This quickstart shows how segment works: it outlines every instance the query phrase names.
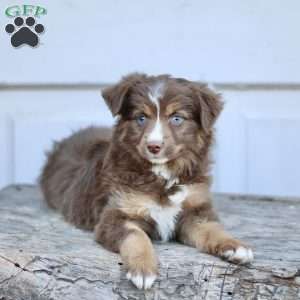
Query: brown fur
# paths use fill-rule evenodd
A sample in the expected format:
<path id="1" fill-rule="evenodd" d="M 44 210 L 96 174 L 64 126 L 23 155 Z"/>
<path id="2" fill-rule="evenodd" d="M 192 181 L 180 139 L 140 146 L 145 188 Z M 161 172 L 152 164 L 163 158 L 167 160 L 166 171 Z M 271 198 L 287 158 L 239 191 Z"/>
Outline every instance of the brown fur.
<path id="1" fill-rule="evenodd" d="M 128 269 L 133 273 L 157 273 L 157 263 L 150 239 L 161 239 L 158 221 L 152 217 L 153 209 L 159 206 L 162 211 L 176 205 L 170 200 L 173 196 L 180 195 L 181 186 L 187 187 L 187 196 L 182 201 L 174 234 L 178 240 L 213 254 L 222 255 L 222 251 L 231 247 L 235 249 L 240 243 L 227 234 L 217 222 L 218 218 L 212 207 L 209 190 L 210 151 L 214 134 L 213 125 L 222 108 L 220 96 L 208 89 L 205 85 L 164 75 L 158 76 L 149 76 L 142 74 L 133 74 L 126 77 L 119 83 L 103 91 L 103 96 L 113 115 L 118 115 L 118 120 L 113 130 L 92 127 L 82 130 L 55 144 L 42 171 L 40 182 L 43 193 L 49 206 L 60 211 L 68 221 L 81 228 L 94 230 L 97 241 L 108 249 L 120 253 Z M 147 151 L 148 137 L 156 124 L 158 111 L 163 133 L 163 145 L 160 153 L 155 155 Z M 166 159 L 165 167 L 170 174 L 169 179 L 155 173 L 152 168 L 157 159 Z M 149 98 L 159 82 L 164 87 L 160 96 L 160 111 Z M 179 126 L 170 121 L 175 113 L 185 120 Z M 145 118 L 145 125 L 138 122 L 141 113 Z M 169 185 L 172 179 L 177 179 Z"/>

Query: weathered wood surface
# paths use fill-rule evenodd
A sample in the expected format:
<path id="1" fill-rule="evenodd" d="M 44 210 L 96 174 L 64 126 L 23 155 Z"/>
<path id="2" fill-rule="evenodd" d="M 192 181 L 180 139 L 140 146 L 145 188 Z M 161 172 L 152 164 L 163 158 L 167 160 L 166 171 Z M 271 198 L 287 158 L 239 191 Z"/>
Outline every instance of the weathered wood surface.
<path id="1" fill-rule="evenodd" d="M 237 266 L 208 255 L 199 253 L 195 249 L 174 243 L 155 245 L 160 261 L 160 276 L 152 289 L 146 292 L 137 290 L 125 277 L 125 272 L 118 255 L 108 252 L 94 242 L 92 234 L 77 229 L 63 221 L 59 215 L 49 210 L 43 203 L 42 198 L 37 188 L 30 186 L 12 186 L 0 191 L 0 300 L 61 299 L 67 300 L 104 299 L 175 299 L 300 299 L 300 201 L 289 199 L 278 200 L 261 198 L 216 195 L 215 204 L 226 227 L 236 236 L 253 246 L 255 250 L 255 262 L 249 266 Z"/>

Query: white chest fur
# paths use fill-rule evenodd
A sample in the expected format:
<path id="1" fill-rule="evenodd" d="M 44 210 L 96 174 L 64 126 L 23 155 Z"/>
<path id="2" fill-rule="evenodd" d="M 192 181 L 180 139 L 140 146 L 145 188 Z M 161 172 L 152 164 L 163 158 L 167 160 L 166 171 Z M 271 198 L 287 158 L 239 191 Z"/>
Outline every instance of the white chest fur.
<path id="1" fill-rule="evenodd" d="M 147 206 L 150 216 L 157 222 L 157 228 L 161 237 L 162 241 L 168 241 L 174 234 L 178 214 L 179 214 L 182 209 L 182 203 L 185 199 L 188 193 L 188 189 L 186 185 L 181 185 L 179 191 L 169 197 L 171 204 L 170 206 L 161 206 L 157 203 Z M 178 182 L 177 178 L 172 178 L 170 171 L 163 165 L 157 165 L 152 168 L 153 172 L 158 176 L 165 178 L 168 182 L 166 188 L 169 188 Z"/>
<path id="2" fill-rule="evenodd" d="M 186 199 L 187 193 L 187 186 L 181 186 L 179 191 L 171 196 L 170 195 L 171 206 L 162 206 L 158 204 L 154 204 L 147 207 L 150 215 L 155 221 L 157 225 L 158 230 L 162 240 L 167 242 L 174 234 L 176 224 L 178 215 L 182 209 L 181 203 Z"/>
<path id="3" fill-rule="evenodd" d="M 164 208 L 158 205 L 154 205 L 150 207 L 148 207 L 148 208 L 150 216 L 154 219 L 157 225 L 157 229 L 161 237 L 162 241 L 167 241 L 173 236 L 176 224 L 176 219 L 181 209 L 179 206 L 174 207 L 170 207 Z"/>

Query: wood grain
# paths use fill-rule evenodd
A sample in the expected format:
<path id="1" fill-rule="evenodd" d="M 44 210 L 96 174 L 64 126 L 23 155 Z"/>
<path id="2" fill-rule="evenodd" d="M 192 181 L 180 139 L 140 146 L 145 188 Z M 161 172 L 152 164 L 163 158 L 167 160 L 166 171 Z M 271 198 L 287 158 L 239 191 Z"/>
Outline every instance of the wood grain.
<path id="1" fill-rule="evenodd" d="M 215 205 L 226 228 L 253 247 L 255 252 L 255 262 L 249 266 L 237 266 L 208 255 L 200 253 L 195 249 L 174 243 L 162 244 L 156 243 L 155 247 L 160 261 L 160 276 L 152 289 L 146 292 L 137 290 L 125 277 L 125 272 L 118 255 L 107 251 L 93 241 L 93 234 L 79 230 L 68 224 L 57 214 L 49 210 L 44 204 L 40 192 L 33 186 L 18 185 L 8 187 L 0 192 L 0 300 L 43 299 L 69 300 L 84 299 L 156 299 L 236 299 L 300 299 L 300 202 L 296 199 L 280 199 L 224 195 L 215 195 Z"/>

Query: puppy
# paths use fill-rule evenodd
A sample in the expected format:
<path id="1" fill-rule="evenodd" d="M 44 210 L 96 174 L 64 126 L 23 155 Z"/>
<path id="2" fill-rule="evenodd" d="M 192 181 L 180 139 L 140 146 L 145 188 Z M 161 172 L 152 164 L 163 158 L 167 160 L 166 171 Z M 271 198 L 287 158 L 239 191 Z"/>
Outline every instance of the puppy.
<path id="1" fill-rule="evenodd" d="M 61 212 L 68 221 L 81 228 L 94 230 L 96 240 L 107 249 L 119 253 L 128 271 L 127 277 L 138 289 L 147 289 L 151 287 L 158 274 L 157 260 L 151 240 L 174 240 L 237 263 L 249 263 L 254 259 L 251 249 L 225 231 L 219 222 L 211 202 L 209 170 L 210 164 L 210 151 L 214 136 L 213 126 L 222 108 L 221 97 L 202 84 L 165 75 L 157 76 L 149 76 L 142 74 L 132 74 L 125 77 L 117 84 L 104 90 L 103 96 L 113 116 L 117 116 L 117 121 L 113 130 L 92 127 L 80 131 L 56 144 L 50 154 L 41 175 L 40 185 L 48 205 Z"/>

